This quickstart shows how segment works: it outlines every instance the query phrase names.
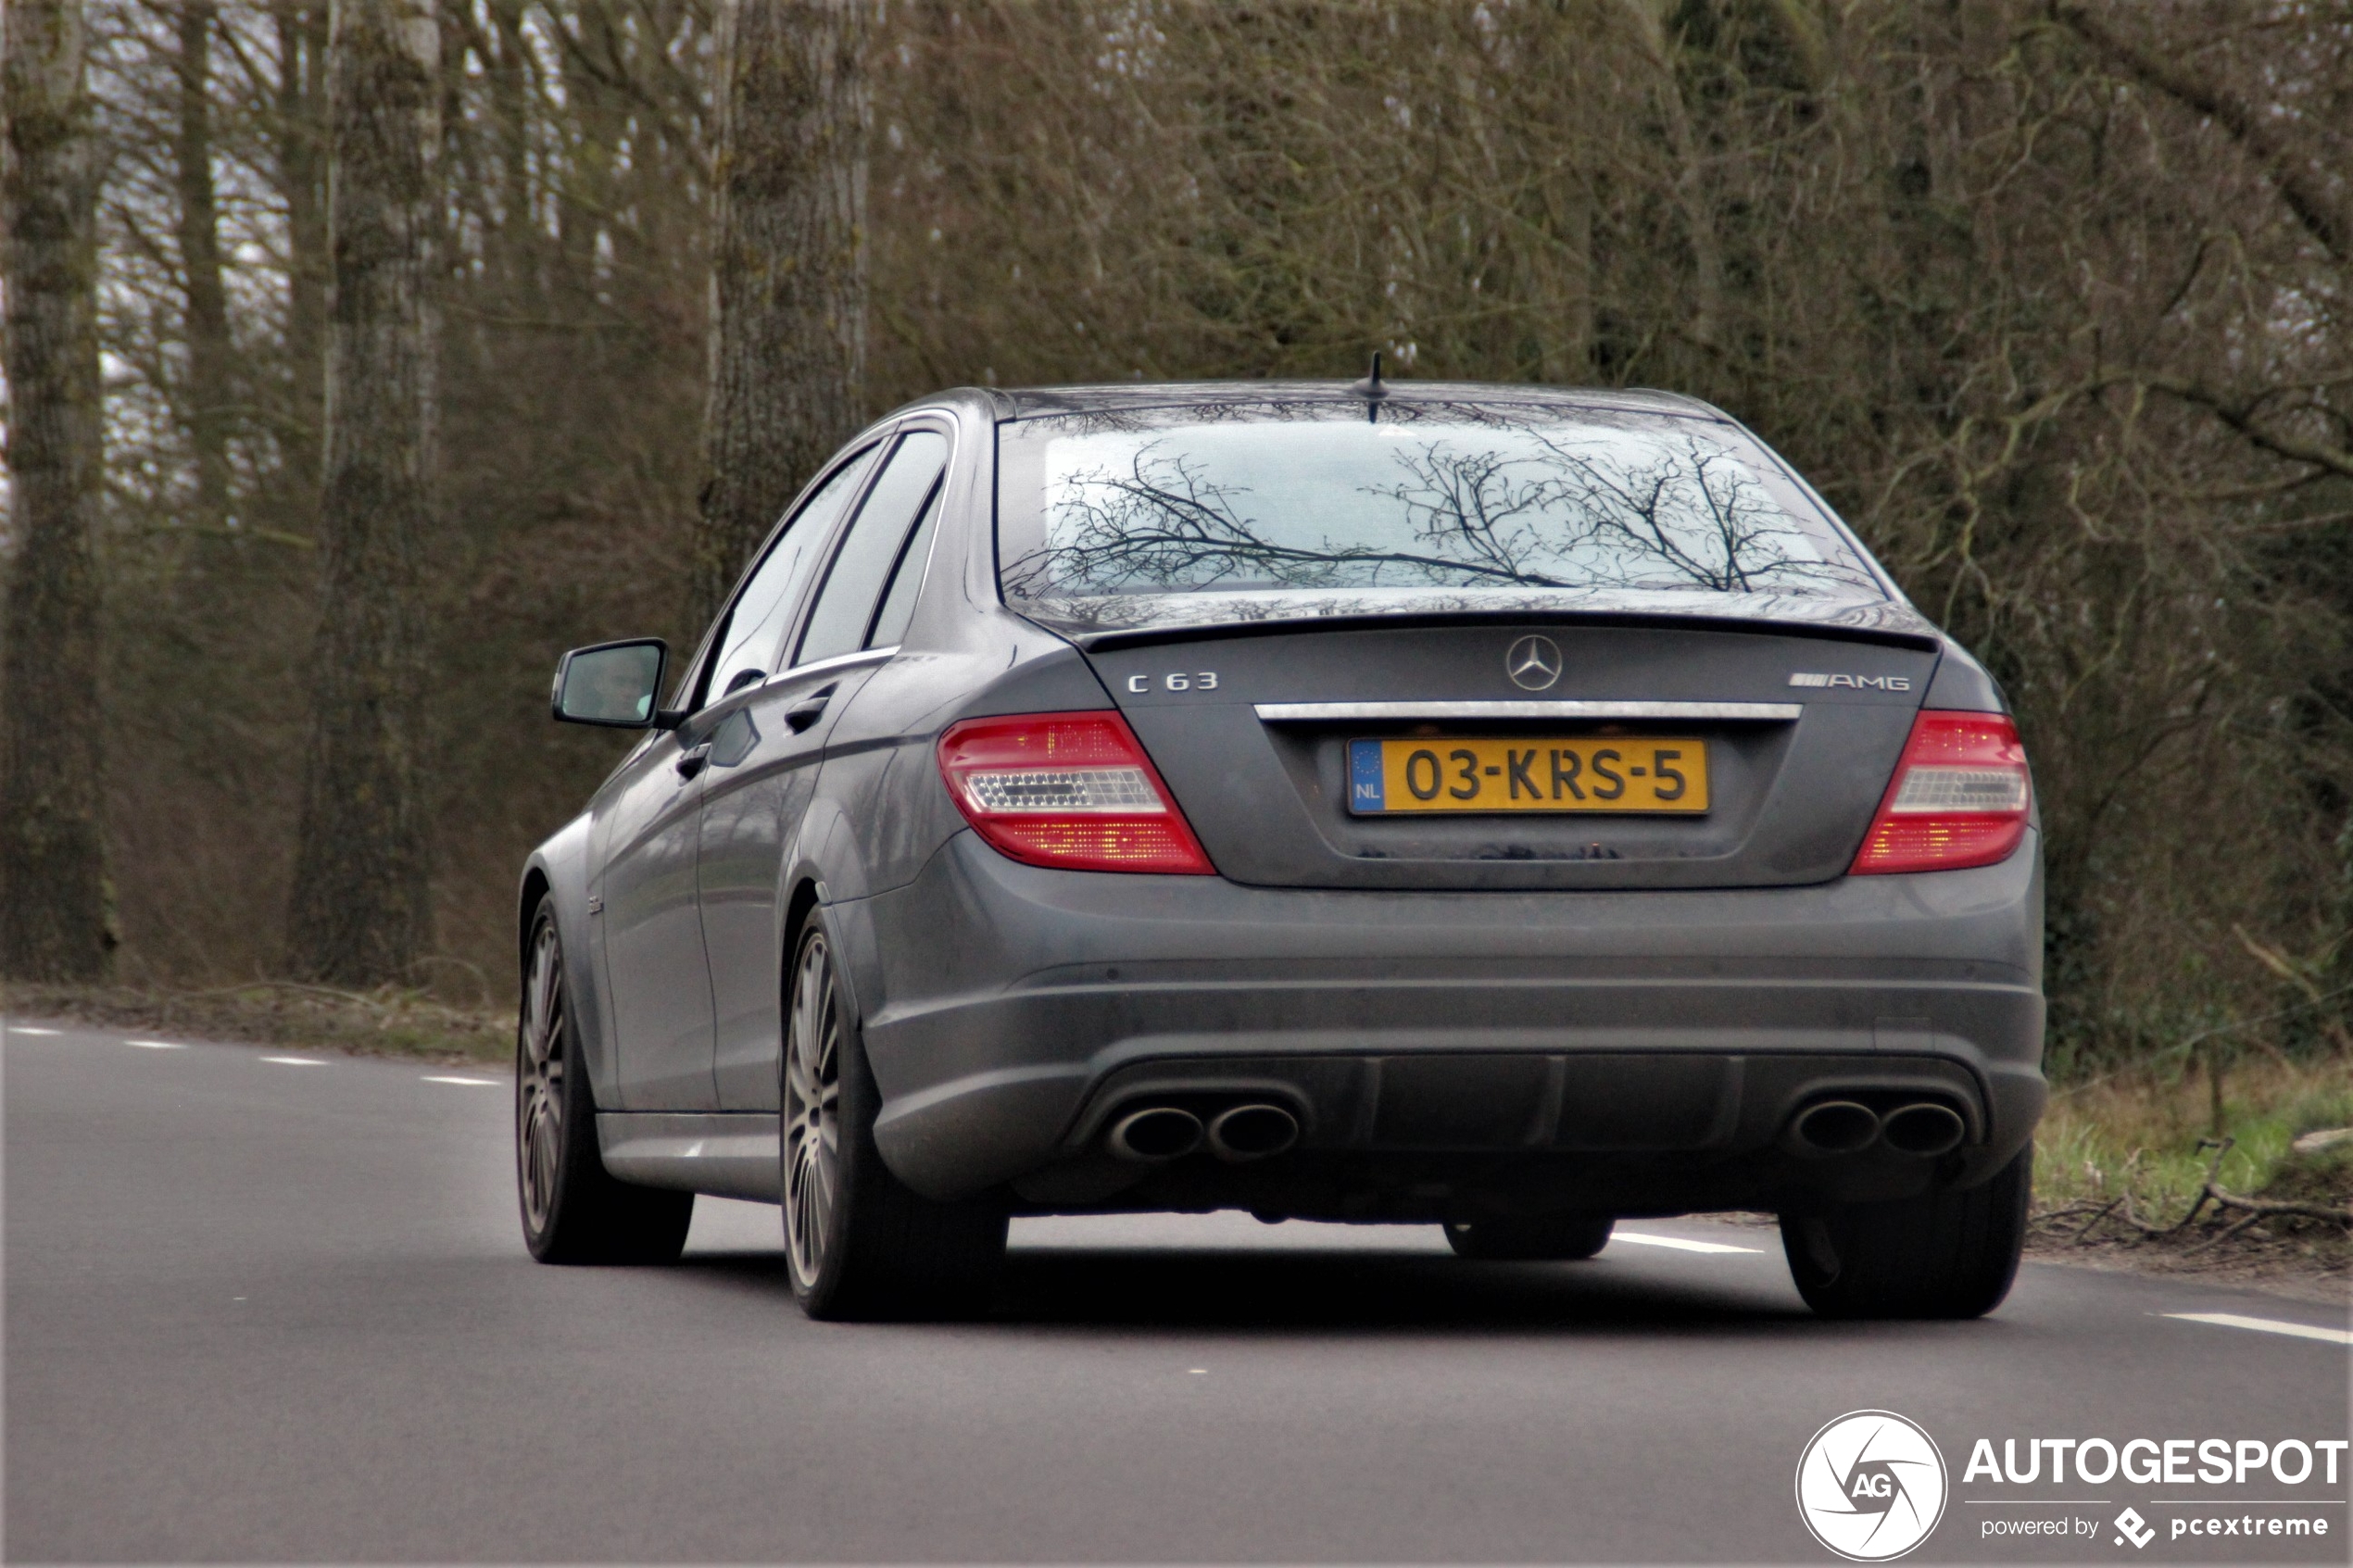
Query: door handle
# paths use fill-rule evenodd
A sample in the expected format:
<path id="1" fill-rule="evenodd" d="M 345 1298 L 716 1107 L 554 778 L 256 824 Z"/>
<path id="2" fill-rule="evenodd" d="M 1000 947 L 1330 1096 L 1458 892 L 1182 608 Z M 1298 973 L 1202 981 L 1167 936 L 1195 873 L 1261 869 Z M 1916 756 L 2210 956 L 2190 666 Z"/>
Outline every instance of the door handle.
<path id="1" fill-rule="evenodd" d="M 681 780 L 692 780 L 703 771 L 708 762 L 711 747 L 710 743 L 706 741 L 682 752 L 673 764 Z"/>
<path id="2" fill-rule="evenodd" d="M 789 729 L 796 734 L 804 732 L 814 724 L 823 714 L 837 686 L 828 685 L 786 710 L 785 718 Z"/>

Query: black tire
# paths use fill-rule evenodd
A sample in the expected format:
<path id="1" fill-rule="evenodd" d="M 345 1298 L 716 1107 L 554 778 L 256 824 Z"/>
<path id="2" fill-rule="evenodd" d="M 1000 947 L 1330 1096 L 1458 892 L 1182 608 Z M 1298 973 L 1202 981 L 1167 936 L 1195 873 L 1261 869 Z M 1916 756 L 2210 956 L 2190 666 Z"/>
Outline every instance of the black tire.
<path id="1" fill-rule="evenodd" d="M 1983 1315 L 2002 1302 L 2014 1281 L 2024 1241 L 2032 1177 L 2031 1146 L 1984 1185 L 1897 1202 L 1853 1205 L 1819 1213 L 1782 1216 L 1780 1229 L 1792 1274 L 1803 1298 L 1819 1316 L 1836 1319 L 1967 1319 Z"/>
<path id="2" fill-rule="evenodd" d="M 1503 1218 L 1448 1223 L 1443 1227 L 1449 1245 L 1458 1256 L 1481 1261 L 1582 1261 L 1592 1258 L 1605 1248 L 1614 1228 L 1613 1216 L 1579 1213 L 1564 1213 L 1528 1217 Z"/>
<path id="3" fill-rule="evenodd" d="M 902 1184 L 883 1163 L 872 1135 L 881 1098 L 863 1053 L 860 1029 L 820 917 L 812 915 L 800 935 L 788 975 L 780 1145 L 786 1253 L 794 1295 L 809 1316 L 822 1320 L 972 1316 L 987 1310 L 1006 1252 L 1008 1217 L 1003 1205 L 982 1198 L 947 1204 L 925 1198 Z"/>
<path id="4" fill-rule="evenodd" d="M 577 1049 L 560 939 L 550 897 L 543 899 L 533 919 L 518 1029 L 515 1115 L 518 1197 L 526 1244 L 534 1259 L 547 1264 L 674 1262 L 683 1250 L 693 1213 L 694 1195 L 624 1184 L 611 1177 L 600 1160 L 591 1088 Z"/>

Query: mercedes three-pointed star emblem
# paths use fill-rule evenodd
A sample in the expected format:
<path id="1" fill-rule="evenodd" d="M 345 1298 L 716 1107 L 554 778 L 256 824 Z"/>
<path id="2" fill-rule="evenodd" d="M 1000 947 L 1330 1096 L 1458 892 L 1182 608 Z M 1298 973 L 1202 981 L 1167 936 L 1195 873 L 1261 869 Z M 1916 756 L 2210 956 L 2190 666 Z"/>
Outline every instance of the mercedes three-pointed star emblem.
<path id="1" fill-rule="evenodd" d="M 1527 635 L 1516 641 L 1508 650 L 1505 660 L 1506 671 L 1515 684 L 1526 691 L 1540 691 L 1549 688 L 1559 679 L 1564 666 L 1561 652 L 1554 641 L 1542 635 Z"/>

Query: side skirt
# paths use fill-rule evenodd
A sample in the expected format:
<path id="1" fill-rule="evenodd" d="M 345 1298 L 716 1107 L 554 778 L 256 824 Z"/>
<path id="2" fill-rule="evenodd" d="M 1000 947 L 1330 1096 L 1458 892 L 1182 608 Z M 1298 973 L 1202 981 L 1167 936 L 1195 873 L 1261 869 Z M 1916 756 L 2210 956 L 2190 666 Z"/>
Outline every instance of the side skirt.
<path id="1" fill-rule="evenodd" d="M 771 1112 L 598 1112 L 597 1121 L 602 1161 L 616 1179 L 636 1184 L 771 1203 L 780 1202 L 779 1116 Z"/>

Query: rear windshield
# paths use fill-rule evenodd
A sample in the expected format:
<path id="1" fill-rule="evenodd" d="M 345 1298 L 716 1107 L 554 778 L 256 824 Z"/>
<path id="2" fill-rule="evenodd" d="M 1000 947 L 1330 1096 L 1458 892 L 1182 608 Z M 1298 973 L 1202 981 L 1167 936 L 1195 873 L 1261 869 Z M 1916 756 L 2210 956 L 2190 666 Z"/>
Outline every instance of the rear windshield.
<path id="1" fill-rule="evenodd" d="M 1000 586 L 1013 607 L 1055 622 L 1109 626 L 1441 608 L 1529 608 L 1603 599 L 1633 607 L 1659 597 L 1885 599 L 1871 568 L 1771 458 L 1733 426 L 1702 419 L 1529 405 L 1391 400 L 1376 408 L 1353 398 L 1049 415 L 1000 425 L 999 511 Z"/>

